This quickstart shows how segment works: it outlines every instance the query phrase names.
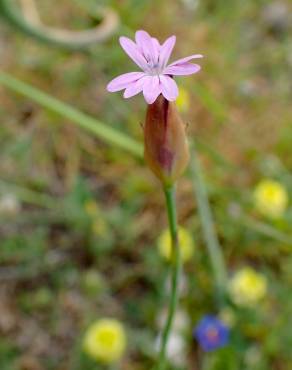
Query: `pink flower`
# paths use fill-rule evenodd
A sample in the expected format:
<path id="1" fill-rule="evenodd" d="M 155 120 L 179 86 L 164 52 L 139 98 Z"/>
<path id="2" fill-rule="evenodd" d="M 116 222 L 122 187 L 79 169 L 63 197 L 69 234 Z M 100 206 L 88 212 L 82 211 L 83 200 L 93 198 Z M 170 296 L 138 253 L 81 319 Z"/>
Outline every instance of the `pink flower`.
<path id="1" fill-rule="evenodd" d="M 202 68 L 197 64 L 190 63 L 191 59 L 203 58 L 201 54 L 192 55 L 176 61 L 167 65 L 176 41 L 176 36 L 169 37 L 161 46 L 157 39 L 150 36 L 146 31 L 141 30 L 136 32 L 135 38 L 136 43 L 126 37 L 120 37 L 119 41 L 123 49 L 128 55 L 142 70 L 142 72 L 133 72 L 122 74 L 111 81 L 107 86 L 108 92 L 114 92 L 124 90 L 124 98 L 129 98 L 143 91 L 144 98 L 148 104 L 152 104 L 161 93 L 168 101 L 174 101 L 178 96 L 178 87 L 172 76 L 186 75 L 190 75 L 198 72 Z"/>

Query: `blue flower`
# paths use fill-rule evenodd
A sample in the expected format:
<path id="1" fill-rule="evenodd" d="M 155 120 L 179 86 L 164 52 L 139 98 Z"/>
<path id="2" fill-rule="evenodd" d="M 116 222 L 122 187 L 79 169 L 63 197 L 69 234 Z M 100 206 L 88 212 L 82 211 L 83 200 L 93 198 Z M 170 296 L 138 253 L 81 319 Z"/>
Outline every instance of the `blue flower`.
<path id="1" fill-rule="evenodd" d="M 194 330 L 193 335 L 198 341 L 200 345 L 204 351 L 212 351 L 224 346 L 228 344 L 229 338 L 229 328 L 221 321 L 213 315 L 205 315 L 200 321 Z"/>

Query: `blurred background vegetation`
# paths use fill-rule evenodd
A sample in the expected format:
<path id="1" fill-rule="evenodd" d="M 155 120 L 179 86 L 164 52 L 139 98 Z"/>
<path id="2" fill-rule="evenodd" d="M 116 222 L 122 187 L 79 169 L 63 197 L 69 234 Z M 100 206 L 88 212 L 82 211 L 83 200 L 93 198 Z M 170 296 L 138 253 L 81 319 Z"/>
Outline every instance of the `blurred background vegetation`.
<path id="1" fill-rule="evenodd" d="M 119 16 L 120 25 L 106 40 L 83 50 L 70 50 L 36 40 L 18 31 L 2 19 L 0 25 L 0 84 L 2 70 L 26 82 L 141 142 L 145 103 L 142 96 L 125 101 L 120 94 L 108 94 L 104 87 L 114 76 L 133 70 L 133 65 L 118 44 L 118 35 L 133 37 L 135 29 L 144 29 L 161 41 L 175 33 L 177 37 L 173 60 L 195 53 L 204 54 L 202 73 L 187 79 L 181 77 L 178 82 L 183 96 L 180 109 L 186 123 L 190 142 L 196 139 L 218 234 L 230 276 L 243 266 L 251 266 L 265 276 L 269 290 L 263 300 L 251 308 L 239 307 L 230 302 L 223 312 L 233 319 L 229 346 L 206 356 L 191 337 L 193 327 L 205 313 L 223 314 L 214 302 L 214 284 L 190 176 L 185 176 L 178 184 L 179 223 L 190 232 L 195 244 L 194 253 L 184 266 L 187 291 L 183 293 L 180 306 L 191 322 L 184 336 L 187 348 L 184 362 L 173 368 L 213 370 L 287 370 L 292 368 L 292 293 L 292 230 L 292 208 L 290 203 L 278 218 L 270 217 L 256 210 L 253 194 L 256 185 L 265 177 L 277 181 L 291 198 L 292 136 L 292 8 L 289 0 L 162 0 L 158 1 L 134 0 L 99 1 L 95 0 L 43 0 L 37 2 L 42 21 L 48 25 L 65 29 L 80 30 L 98 25 L 100 19 L 93 15 L 96 5 L 110 6 Z M 166 301 L 165 285 L 168 265 L 157 247 L 158 236 L 167 226 L 162 194 L 159 185 L 139 158 L 84 131 L 65 117 L 43 108 L 27 96 L 20 95 L 0 85 L 0 369 L 5 370 L 90 370 L 103 368 L 82 351 L 82 335 L 91 322 L 100 317 L 109 316 L 118 318 L 126 328 L 128 339 L 126 355 L 116 368 L 127 369 L 150 369 L 155 357 L 154 342 L 159 328 L 158 319 Z"/>

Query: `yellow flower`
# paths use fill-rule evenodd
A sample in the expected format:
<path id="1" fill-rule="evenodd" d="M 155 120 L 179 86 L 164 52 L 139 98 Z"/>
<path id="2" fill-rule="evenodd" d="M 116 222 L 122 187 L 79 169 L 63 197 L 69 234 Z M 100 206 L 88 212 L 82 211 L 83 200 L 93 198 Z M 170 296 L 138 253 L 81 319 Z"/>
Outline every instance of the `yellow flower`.
<path id="1" fill-rule="evenodd" d="M 176 101 L 176 105 L 177 105 L 179 111 L 183 113 L 187 111 L 189 111 L 188 110 L 190 106 L 190 98 L 189 94 L 187 90 L 181 87 L 179 89 L 179 95 Z"/>
<path id="2" fill-rule="evenodd" d="M 271 218 L 278 218 L 282 216 L 286 209 L 288 204 L 288 195 L 286 189 L 279 182 L 272 180 L 267 179 L 261 181 L 256 187 L 254 193 L 255 208 L 262 214 Z"/>
<path id="3" fill-rule="evenodd" d="M 239 305 L 253 305 L 263 299 L 267 292 L 267 281 L 264 275 L 258 273 L 253 269 L 249 267 L 244 267 L 234 275 L 229 284 L 229 292 L 230 296 L 235 303 Z"/>
<path id="4" fill-rule="evenodd" d="M 178 231 L 179 247 L 180 245 L 181 255 L 182 261 L 185 262 L 191 259 L 192 256 L 194 251 L 195 245 L 194 241 L 189 231 L 181 227 L 179 227 Z M 158 242 L 158 246 L 160 254 L 165 258 L 165 259 L 170 260 L 171 256 L 171 237 L 168 229 L 167 229 L 163 231 L 159 237 Z"/>
<path id="5" fill-rule="evenodd" d="M 104 318 L 97 321 L 90 326 L 85 334 L 84 340 L 83 344 L 84 350 L 87 354 L 98 361 L 103 363 L 108 364 L 115 362 L 120 359 L 125 351 L 127 341 L 125 331 L 123 326 L 118 320 L 108 318 Z"/>

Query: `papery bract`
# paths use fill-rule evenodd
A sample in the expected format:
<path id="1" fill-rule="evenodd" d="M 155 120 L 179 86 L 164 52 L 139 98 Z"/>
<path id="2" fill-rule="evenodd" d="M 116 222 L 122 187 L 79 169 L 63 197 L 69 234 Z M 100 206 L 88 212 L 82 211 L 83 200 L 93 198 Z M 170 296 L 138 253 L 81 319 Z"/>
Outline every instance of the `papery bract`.
<path id="1" fill-rule="evenodd" d="M 189 159 L 189 151 L 185 131 L 185 127 L 178 113 L 174 102 L 169 102 L 160 94 L 158 98 L 153 104 L 148 106 L 144 131 L 144 154 L 145 160 L 149 167 L 165 186 L 171 186 L 181 175 L 187 166 Z"/>

